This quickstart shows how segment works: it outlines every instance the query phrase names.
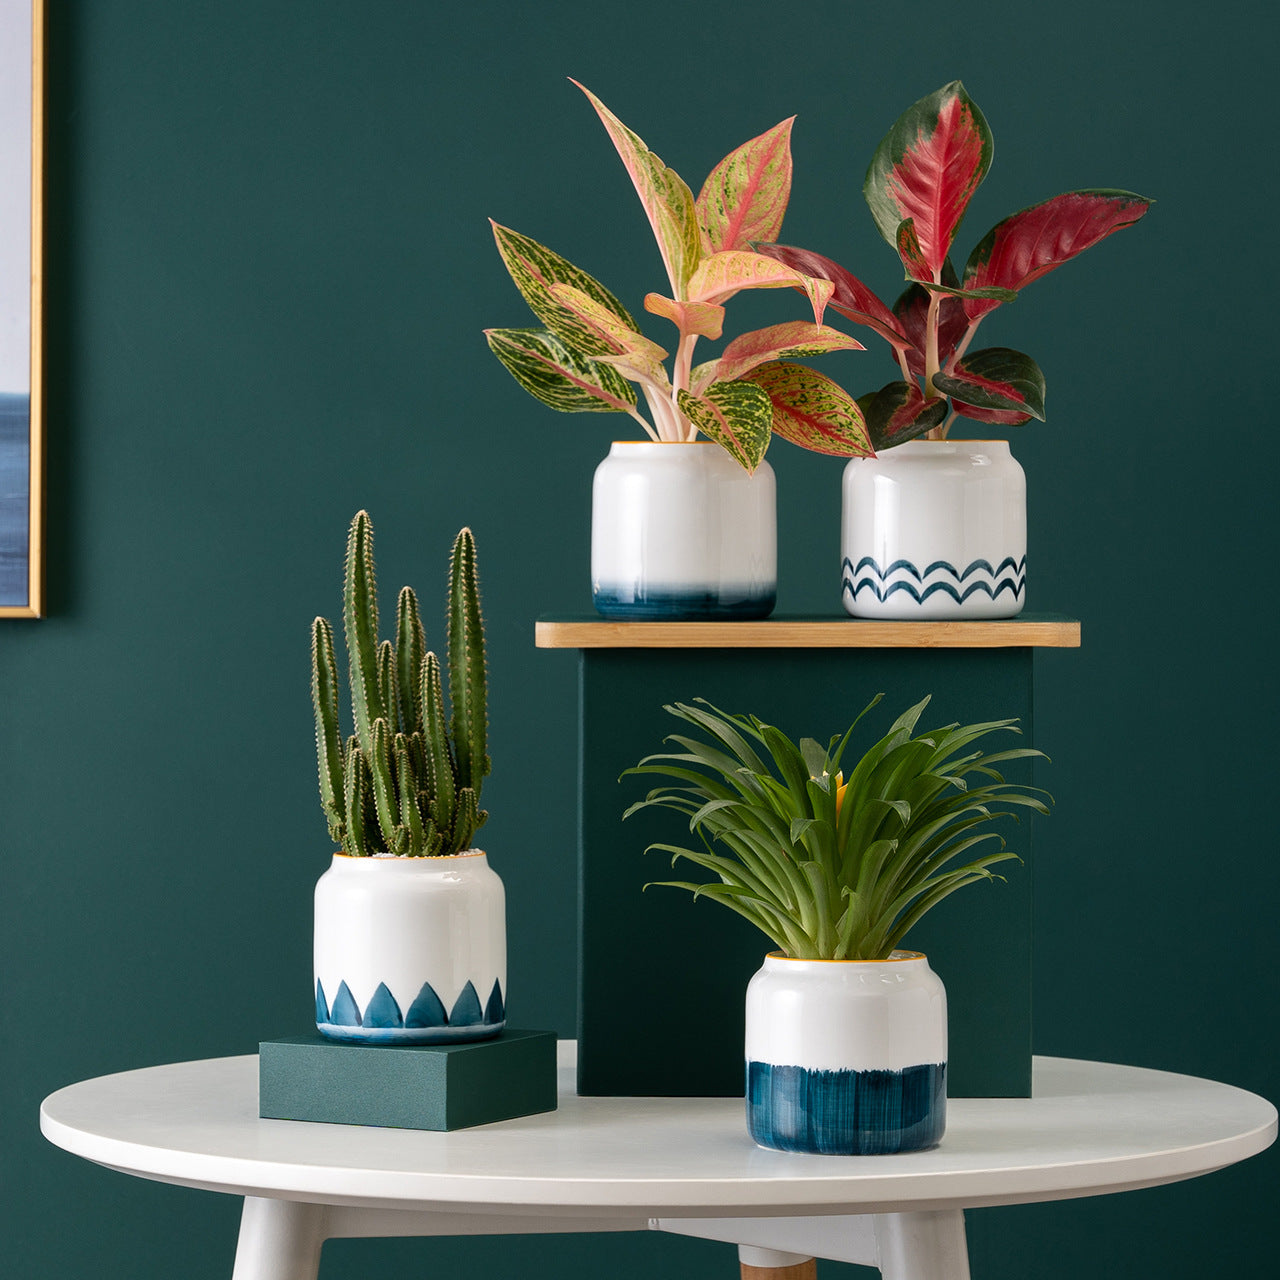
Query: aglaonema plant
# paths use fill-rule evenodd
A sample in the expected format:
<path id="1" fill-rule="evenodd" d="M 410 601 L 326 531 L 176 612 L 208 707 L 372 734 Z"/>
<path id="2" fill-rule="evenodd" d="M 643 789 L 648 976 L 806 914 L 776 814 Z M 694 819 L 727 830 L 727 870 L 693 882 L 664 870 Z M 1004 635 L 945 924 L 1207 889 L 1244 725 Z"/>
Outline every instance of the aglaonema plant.
<path id="1" fill-rule="evenodd" d="M 835 287 L 752 247 L 777 240 L 789 199 L 792 175 L 791 118 L 737 148 L 716 165 L 697 195 L 592 93 L 579 85 L 600 117 L 641 199 L 666 269 L 668 292 L 646 294 L 644 308 L 675 326 L 674 354 L 644 336 L 623 304 L 592 276 L 532 239 L 493 222 L 496 244 L 510 275 L 544 328 L 485 330 L 489 346 L 523 388 L 552 408 L 567 412 L 622 412 L 634 418 L 653 441 L 688 442 L 700 433 L 723 447 L 750 473 L 761 463 L 773 433 L 815 451 L 854 456 L 870 454 L 871 446 L 856 404 L 830 379 L 788 359 L 863 348 L 857 340 L 823 324 L 824 308 Z M 726 301 L 745 289 L 797 287 L 809 296 L 813 319 L 782 323 L 740 335 L 727 344 L 718 358 L 694 365 L 697 341 L 723 337 Z M 641 391 L 651 419 L 643 417 L 633 383 Z"/>
<path id="2" fill-rule="evenodd" d="M 339 690 L 332 627 L 324 617 L 315 618 L 312 631 L 312 691 L 321 798 L 331 837 L 347 855 L 449 856 L 467 849 L 488 815 L 479 805 L 482 783 L 488 772 L 485 649 L 474 540 L 470 528 L 459 531 L 450 559 L 447 624 L 448 716 L 439 660 L 426 646 L 416 593 L 405 585 L 397 600 L 396 641 L 380 640 L 372 523 L 362 510 L 350 525 L 345 565 L 343 612 L 354 733 L 343 741 L 339 719 Z"/>
<path id="3" fill-rule="evenodd" d="M 985 117 L 957 80 L 910 106 L 882 139 L 867 171 L 863 191 L 880 234 L 898 253 L 910 284 L 891 309 L 853 273 L 821 254 L 775 243 L 755 245 L 759 252 L 833 286 L 829 307 L 890 343 L 902 377 L 857 399 L 877 451 L 917 437 L 945 438 L 956 416 L 1002 427 L 1044 418 L 1045 379 L 1032 357 L 1003 346 L 970 350 L 979 325 L 993 310 L 1015 299 L 1023 288 L 1113 233 L 1138 222 L 1153 202 L 1128 191 L 1103 189 L 1071 191 L 1017 212 L 1001 221 L 980 240 L 958 274 L 949 255 L 969 201 L 991 167 L 993 139 Z"/>
<path id="4" fill-rule="evenodd" d="M 878 695 L 843 735 L 834 736 L 825 747 L 812 738 L 796 743 L 757 717 L 726 714 L 705 701 L 667 706 L 664 710 L 698 730 L 699 738 L 675 734 L 664 740 L 680 749 L 649 756 L 627 774 L 660 775 L 670 780 L 627 809 L 625 817 L 649 806 L 672 810 L 688 818 L 688 830 L 702 839 L 701 849 L 660 842 L 649 847 L 712 872 L 716 880 L 657 882 L 721 903 L 756 925 L 791 959 L 870 960 L 886 958 L 928 911 L 961 887 L 994 878 L 991 866 L 1016 857 L 992 825 L 1022 809 L 1047 814 L 1044 793 L 1006 781 L 996 765 L 1043 755 L 1030 747 L 988 752 L 974 745 L 989 734 L 1018 731 L 1012 719 L 916 731 L 928 697 L 902 714 L 844 775 L 841 762 L 859 720 L 881 700 Z"/>

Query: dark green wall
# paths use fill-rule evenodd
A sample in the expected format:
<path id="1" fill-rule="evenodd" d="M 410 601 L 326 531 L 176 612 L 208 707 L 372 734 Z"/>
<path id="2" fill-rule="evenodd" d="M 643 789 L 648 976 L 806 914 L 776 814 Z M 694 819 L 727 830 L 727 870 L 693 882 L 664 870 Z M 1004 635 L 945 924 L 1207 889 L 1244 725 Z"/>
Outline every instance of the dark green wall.
<path id="1" fill-rule="evenodd" d="M 508 886 L 518 1022 L 573 1029 L 575 660 L 532 648 L 535 616 L 586 609 L 588 484 L 615 420 L 561 417 L 525 398 L 485 351 L 481 327 L 527 323 L 489 241 L 488 215 L 562 249 L 636 307 L 661 274 L 643 217 L 602 131 L 567 75 L 585 81 L 695 186 L 728 148 L 796 112 L 797 184 L 786 238 L 836 255 L 891 295 L 898 276 L 859 196 L 862 171 L 878 137 L 907 103 L 960 75 L 994 125 L 998 159 L 961 235 L 966 248 L 1003 214 L 1070 187 L 1125 186 L 1160 200 L 1146 222 L 1036 285 L 985 334 L 1038 356 L 1048 376 L 1050 422 L 1016 435 L 1031 490 L 1031 607 L 1081 616 L 1085 648 L 1041 658 L 1036 717 L 1059 810 L 1037 830 L 1036 1048 L 1213 1076 L 1280 1098 L 1274 920 L 1280 899 L 1274 822 L 1276 518 L 1271 458 L 1249 447 L 1271 424 L 1275 326 L 1268 271 L 1277 223 L 1271 16 L 1257 3 L 1031 4 L 709 3 L 197 3 L 192 0 L 50 0 L 48 289 L 49 619 L 0 622 L 0 991 L 0 1230 L 11 1280 L 226 1278 L 237 1213 L 229 1198 L 123 1179 L 46 1146 L 35 1129 L 39 1098 L 74 1079 L 154 1062 L 251 1051 L 260 1037 L 301 1030 L 308 1014 L 310 891 L 328 856 L 313 785 L 306 662 L 308 621 L 334 609 L 345 524 L 359 505 L 374 513 L 385 585 L 411 581 L 439 602 L 449 539 L 467 521 L 479 537 L 491 638 L 494 771 L 486 843 Z M 1203 1180 L 1128 1196 L 971 1214 L 975 1274 L 983 1279 L 1263 1275 L 1280 1247 L 1275 1154 Z M 674 1239 L 346 1242 L 327 1248 L 324 1274 L 732 1276 L 732 1248 Z M 839 465 L 779 446 L 782 610 L 834 609 Z M 892 376 L 876 350 L 823 365 L 859 392 Z"/>

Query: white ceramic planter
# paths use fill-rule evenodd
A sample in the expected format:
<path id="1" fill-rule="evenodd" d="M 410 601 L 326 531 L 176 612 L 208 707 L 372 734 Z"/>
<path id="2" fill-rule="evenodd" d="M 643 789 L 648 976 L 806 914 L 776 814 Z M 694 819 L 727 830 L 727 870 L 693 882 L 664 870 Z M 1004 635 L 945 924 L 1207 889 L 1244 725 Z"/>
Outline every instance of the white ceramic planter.
<path id="1" fill-rule="evenodd" d="M 483 851 L 471 850 L 452 857 L 335 856 L 315 889 L 314 967 L 317 1029 L 328 1038 L 350 1042 L 418 1044 L 479 1040 L 498 1035 L 504 1026 L 507 984 L 504 889 Z"/>
<path id="2" fill-rule="evenodd" d="M 766 460 L 749 476 L 719 445 L 708 442 L 687 443 L 615 442 L 595 473 L 593 488 L 591 568 L 593 601 L 602 616 L 630 620 L 764 618 L 772 611 L 776 596 L 776 489 L 774 472 Z"/>
<path id="3" fill-rule="evenodd" d="M 1004 441 L 961 441 L 910 441 L 871 458 L 850 460 L 844 471 L 842 531 L 842 602 L 854 617 L 902 619 L 1015 617 L 1025 601 L 1026 517 L 1025 475 Z"/>
<path id="4" fill-rule="evenodd" d="M 947 1037 L 946 998 L 943 986 L 921 953 L 897 951 L 883 961 L 792 960 L 774 952 L 748 985 L 746 1005 L 747 1115 L 749 1135 L 760 1145 L 780 1150 L 841 1154 L 883 1154 L 927 1148 L 940 1142 L 945 1126 Z"/>

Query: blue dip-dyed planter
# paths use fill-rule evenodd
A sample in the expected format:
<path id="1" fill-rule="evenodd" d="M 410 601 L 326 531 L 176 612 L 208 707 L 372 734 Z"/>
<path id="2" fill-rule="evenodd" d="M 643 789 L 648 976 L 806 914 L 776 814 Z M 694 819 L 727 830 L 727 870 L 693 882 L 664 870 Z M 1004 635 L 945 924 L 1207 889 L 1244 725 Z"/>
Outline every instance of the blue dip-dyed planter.
<path id="1" fill-rule="evenodd" d="M 784 1151 L 847 1155 L 892 1154 L 934 1147 L 944 1138 L 946 1109 L 946 991 L 922 954 L 900 951 L 881 961 L 795 960 L 773 953 L 749 984 L 746 1009 L 747 1123 L 749 1133 L 759 1145 Z"/>
<path id="2" fill-rule="evenodd" d="M 617 620 L 645 621 L 761 619 L 770 615 L 776 599 L 776 482 L 767 460 L 749 475 L 719 444 L 702 442 L 614 442 L 593 479 L 591 571 L 593 603 L 602 616 Z"/>

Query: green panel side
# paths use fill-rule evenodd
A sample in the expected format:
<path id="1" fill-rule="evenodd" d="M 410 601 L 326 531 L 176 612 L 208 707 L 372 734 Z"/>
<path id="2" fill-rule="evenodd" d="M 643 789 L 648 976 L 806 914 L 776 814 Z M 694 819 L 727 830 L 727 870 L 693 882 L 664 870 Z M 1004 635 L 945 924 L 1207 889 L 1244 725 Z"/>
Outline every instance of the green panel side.
<path id="1" fill-rule="evenodd" d="M 678 815 L 655 809 L 621 822 L 624 807 L 645 794 L 655 780 L 618 776 L 684 726 L 662 711 L 663 704 L 703 697 L 727 711 L 756 713 L 794 737 L 826 738 L 843 730 L 877 691 L 887 697 L 860 727 L 856 754 L 870 746 L 900 712 L 927 694 L 933 698 L 920 727 L 1018 717 L 1025 735 L 1008 745 L 1036 744 L 1032 731 L 1031 650 L 771 650 L 595 650 L 583 652 L 581 671 L 582 745 L 581 749 L 579 1090 L 592 1095 L 740 1095 L 743 1088 L 743 1010 L 745 986 L 773 944 L 744 921 L 716 904 L 670 888 L 643 888 L 646 882 L 670 878 L 665 854 L 643 854 L 650 842 L 684 843 L 688 832 Z M 947 987 L 950 1018 L 949 1093 L 953 1096 L 1029 1096 L 1031 1042 L 1031 824 L 1009 824 L 1003 835 L 1025 861 L 1001 866 L 1007 880 L 963 889 L 935 909 L 906 940 L 925 953 Z M 1009 768 L 1008 776 L 1029 782 L 1032 770 Z"/>
<path id="2" fill-rule="evenodd" d="M 365 1046 L 334 1043 L 315 1033 L 263 1042 L 259 1048 L 259 1115 L 268 1118 L 436 1130 L 458 1129 L 556 1109 L 556 1035 L 539 1031 L 509 1031 L 494 1040 L 462 1045 L 420 1046 Z"/>

